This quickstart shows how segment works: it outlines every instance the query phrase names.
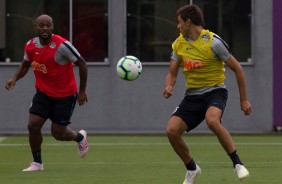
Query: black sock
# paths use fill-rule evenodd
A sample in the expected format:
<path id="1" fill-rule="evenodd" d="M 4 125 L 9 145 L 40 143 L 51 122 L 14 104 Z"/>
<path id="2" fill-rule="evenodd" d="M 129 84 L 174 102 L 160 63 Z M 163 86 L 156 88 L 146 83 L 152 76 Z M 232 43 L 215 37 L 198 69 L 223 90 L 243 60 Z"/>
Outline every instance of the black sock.
<path id="1" fill-rule="evenodd" d="M 196 165 L 193 159 L 188 163 L 184 165 L 186 166 L 187 170 L 193 170 L 191 171 L 196 170 Z"/>
<path id="2" fill-rule="evenodd" d="M 228 154 L 233 163 L 233 167 L 235 168 L 235 165 L 238 164 L 243 165 L 243 164 L 240 159 L 238 155 L 236 149 L 235 151 L 229 154 Z"/>
<path id="3" fill-rule="evenodd" d="M 75 141 L 77 142 L 81 142 L 83 140 L 84 136 L 80 133 L 78 131 L 77 136 L 77 137 Z"/>
<path id="4" fill-rule="evenodd" d="M 36 162 L 42 164 L 41 151 L 36 151 L 38 152 L 32 152 L 33 158 L 35 163 Z"/>

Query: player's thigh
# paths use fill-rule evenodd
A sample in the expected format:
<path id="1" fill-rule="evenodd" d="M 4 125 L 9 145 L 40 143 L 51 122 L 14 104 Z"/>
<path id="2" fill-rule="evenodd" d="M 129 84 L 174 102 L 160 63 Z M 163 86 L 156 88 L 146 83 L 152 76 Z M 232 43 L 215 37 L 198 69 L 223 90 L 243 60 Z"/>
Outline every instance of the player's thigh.
<path id="1" fill-rule="evenodd" d="M 29 118 L 29 120 L 28 127 L 34 129 L 41 129 L 46 121 L 46 118 L 43 117 L 39 115 L 30 113 Z"/>
<path id="2" fill-rule="evenodd" d="M 218 90 L 211 91 L 206 97 L 209 102 L 207 105 L 208 108 L 207 109 L 205 116 L 208 126 L 211 126 L 215 124 L 220 124 L 221 118 L 225 109 L 228 96 L 228 91 L 225 89 L 216 89 Z"/>
<path id="3" fill-rule="evenodd" d="M 30 106 L 29 110 L 30 116 L 30 120 L 29 118 L 30 123 L 35 122 L 33 121 L 37 122 L 40 121 L 41 118 L 46 120 L 47 119 L 50 117 L 51 110 L 50 110 L 52 106 L 51 98 L 46 95 L 43 93 L 39 91 L 37 91 L 32 100 L 31 106 Z M 39 115 L 40 117 L 38 117 Z"/>
<path id="4" fill-rule="evenodd" d="M 56 123 L 52 123 L 51 126 L 51 131 L 52 135 L 60 135 L 65 134 L 65 133 L 67 130 L 67 125 L 61 125 Z"/>
<path id="5" fill-rule="evenodd" d="M 74 95 L 72 96 L 63 98 L 54 100 L 52 112 L 52 114 L 50 118 L 52 122 L 57 124 L 65 126 L 69 124 L 70 124 L 70 120 L 74 110 L 77 98 L 76 95 Z"/>

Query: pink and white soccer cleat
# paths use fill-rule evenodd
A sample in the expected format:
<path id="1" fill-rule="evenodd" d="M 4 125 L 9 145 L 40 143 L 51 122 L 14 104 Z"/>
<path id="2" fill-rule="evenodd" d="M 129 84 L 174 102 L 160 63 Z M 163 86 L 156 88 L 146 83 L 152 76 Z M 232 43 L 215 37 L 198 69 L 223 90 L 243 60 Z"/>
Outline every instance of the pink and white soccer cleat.
<path id="1" fill-rule="evenodd" d="M 84 137 L 82 141 L 77 144 L 78 147 L 78 151 L 81 158 L 84 158 L 85 157 L 88 150 L 88 146 L 87 133 L 85 130 L 80 130 L 79 133 L 81 133 Z"/>
<path id="2" fill-rule="evenodd" d="M 38 171 L 43 171 L 44 170 L 43 166 L 44 165 L 36 162 L 32 162 L 28 168 L 21 170 L 25 172 Z"/>

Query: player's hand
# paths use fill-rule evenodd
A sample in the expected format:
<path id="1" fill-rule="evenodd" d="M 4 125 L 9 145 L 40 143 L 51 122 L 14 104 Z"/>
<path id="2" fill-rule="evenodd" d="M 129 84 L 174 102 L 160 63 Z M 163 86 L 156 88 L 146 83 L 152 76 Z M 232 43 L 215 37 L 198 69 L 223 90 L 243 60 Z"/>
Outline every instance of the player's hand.
<path id="1" fill-rule="evenodd" d="M 164 90 L 163 93 L 164 98 L 168 99 L 169 97 L 173 95 L 173 86 L 169 85 L 167 85 Z"/>
<path id="2" fill-rule="evenodd" d="M 84 105 L 87 101 L 88 103 L 88 97 L 86 92 L 79 92 L 78 95 L 78 99 L 77 100 L 79 104 L 79 106 Z"/>
<path id="3" fill-rule="evenodd" d="M 14 89 L 12 88 L 15 86 L 16 82 L 16 80 L 12 78 L 13 79 L 9 79 L 6 83 L 5 88 L 8 90 Z"/>
<path id="4" fill-rule="evenodd" d="M 252 106 L 249 101 L 244 101 L 242 102 L 241 103 L 241 109 L 244 113 L 246 115 L 251 115 L 252 111 Z"/>

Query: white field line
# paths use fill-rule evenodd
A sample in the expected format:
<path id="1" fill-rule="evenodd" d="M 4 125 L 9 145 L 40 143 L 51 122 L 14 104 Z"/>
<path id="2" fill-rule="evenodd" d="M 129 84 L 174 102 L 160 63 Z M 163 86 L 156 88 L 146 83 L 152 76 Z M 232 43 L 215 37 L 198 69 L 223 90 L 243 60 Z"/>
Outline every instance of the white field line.
<path id="1" fill-rule="evenodd" d="M 135 162 L 101 162 L 99 161 L 95 162 L 91 162 L 87 161 L 87 163 L 83 162 L 69 162 L 66 164 L 70 165 L 114 165 L 165 165 L 169 164 L 171 165 L 175 165 L 184 164 L 180 161 L 163 161 L 157 162 L 159 161 L 153 161 L 143 162 L 141 163 L 137 161 Z M 245 164 L 250 166 L 252 164 L 261 164 L 262 167 L 266 165 L 267 166 L 282 165 L 282 161 L 248 161 L 250 162 L 246 162 Z M 220 161 L 222 162 L 214 161 L 215 162 L 209 161 L 205 161 L 197 160 L 197 164 L 198 163 L 202 165 L 228 165 L 229 168 L 230 162 L 231 161 Z M 65 162 L 54 162 L 50 161 L 52 162 L 48 162 L 48 165 L 60 165 L 65 164 L 67 163 Z M 16 165 L 19 163 L 13 162 L 0 162 L 0 165 Z"/>
<path id="2" fill-rule="evenodd" d="M 163 142 L 155 143 L 150 143 L 146 142 L 142 143 L 130 143 L 123 142 L 119 143 L 88 143 L 88 145 L 95 146 L 164 146 L 171 145 L 168 143 L 161 143 Z M 282 146 L 282 143 L 265 142 L 247 143 L 239 142 L 235 142 L 236 145 L 249 146 Z M 43 143 L 44 146 L 72 146 L 75 144 L 71 143 L 47 143 L 45 144 Z M 20 144 L 14 143 L 16 144 L 1 144 L 1 138 L 0 140 L 0 147 L 5 147 L 24 146 L 29 146 L 29 144 L 28 143 Z M 187 144 L 190 145 L 220 145 L 219 143 L 211 142 L 207 142 L 195 143 L 191 142 Z"/>
<path id="3" fill-rule="evenodd" d="M 0 143 L 7 138 L 5 137 L 0 137 Z"/>

